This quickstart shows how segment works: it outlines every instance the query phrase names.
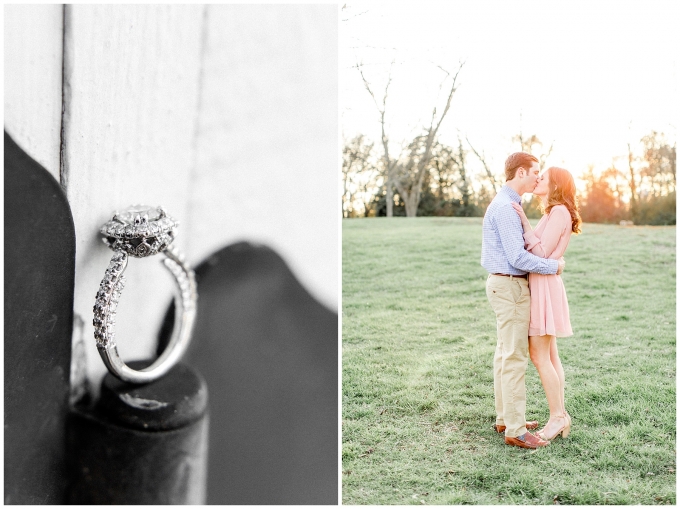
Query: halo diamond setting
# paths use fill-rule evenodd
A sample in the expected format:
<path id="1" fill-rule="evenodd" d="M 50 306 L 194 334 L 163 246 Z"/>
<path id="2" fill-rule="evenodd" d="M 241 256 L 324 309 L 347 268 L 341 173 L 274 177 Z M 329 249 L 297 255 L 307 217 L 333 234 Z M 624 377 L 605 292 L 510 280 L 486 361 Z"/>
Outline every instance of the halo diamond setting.
<path id="1" fill-rule="evenodd" d="M 100 232 L 105 236 L 104 243 L 114 251 L 123 251 L 134 257 L 144 257 L 156 254 L 162 251 L 172 243 L 175 237 L 175 230 L 180 224 L 168 215 L 162 207 L 152 207 L 141 205 L 135 205 L 115 214 L 113 218 L 101 227 Z"/>

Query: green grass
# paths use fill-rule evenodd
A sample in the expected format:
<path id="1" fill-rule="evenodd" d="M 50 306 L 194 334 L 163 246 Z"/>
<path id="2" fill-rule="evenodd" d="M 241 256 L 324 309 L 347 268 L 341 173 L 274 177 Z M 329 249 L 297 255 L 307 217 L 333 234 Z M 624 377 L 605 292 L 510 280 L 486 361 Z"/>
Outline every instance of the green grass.
<path id="1" fill-rule="evenodd" d="M 675 365 L 676 294 L 675 227 L 627 227 L 586 224 L 581 235 L 573 236 L 565 257 L 567 264 L 563 277 L 569 300 L 574 337 L 557 339 L 566 376 L 566 404 L 574 422 L 568 439 L 557 438 L 549 447 L 533 451 L 505 446 L 501 436 L 492 431 L 494 415 L 492 360 L 496 341 L 495 318 L 485 295 L 486 271 L 480 266 L 481 218 L 343 219 L 343 446 L 343 504 L 676 504 L 675 491 Z M 545 423 L 548 416 L 547 402 L 535 368 L 530 362 L 527 371 L 527 417 Z"/>

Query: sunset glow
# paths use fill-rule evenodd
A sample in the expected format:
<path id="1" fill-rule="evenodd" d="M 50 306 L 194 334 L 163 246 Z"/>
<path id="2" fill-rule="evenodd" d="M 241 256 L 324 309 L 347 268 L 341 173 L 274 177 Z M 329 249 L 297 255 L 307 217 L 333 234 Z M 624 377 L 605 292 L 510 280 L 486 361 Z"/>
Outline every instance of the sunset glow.
<path id="1" fill-rule="evenodd" d="M 491 167 L 500 174 L 506 155 L 519 149 L 513 135 L 537 135 L 547 149 L 553 147 L 545 167 L 556 165 L 569 169 L 577 179 L 592 165 L 597 174 L 613 164 L 621 169 L 627 168 L 628 143 L 637 151 L 641 137 L 653 131 L 663 132 L 671 143 L 675 142 L 678 107 L 677 53 L 674 21 L 680 12 L 675 1 L 606 3 L 571 2 L 562 4 L 533 1 L 513 2 L 482 2 L 460 1 L 448 3 L 401 4 L 349 3 L 341 12 L 341 105 L 343 137 L 349 138 L 361 132 L 379 143 L 380 126 L 375 104 L 365 89 L 356 67 L 359 63 L 378 95 L 383 93 L 391 72 L 387 109 L 388 124 L 395 151 L 429 121 L 434 104 L 442 109 L 445 98 L 438 94 L 440 83 L 446 76 L 439 66 L 452 73 L 464 61 L 452 106 L 439 134 L 442 142 L 457 146 L 459 137 L 483 151 Z M 471 154 L 470 165 L 481 172 L 481 163 Z"/>

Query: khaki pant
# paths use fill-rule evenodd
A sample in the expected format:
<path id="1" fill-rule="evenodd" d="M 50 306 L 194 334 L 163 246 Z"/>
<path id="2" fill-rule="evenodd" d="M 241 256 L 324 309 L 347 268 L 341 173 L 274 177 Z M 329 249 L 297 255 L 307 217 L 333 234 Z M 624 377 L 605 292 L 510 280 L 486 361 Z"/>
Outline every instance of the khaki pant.
<path id="1" fill-rule="evenodd" d="M 496 416 L 496 424 L 506 426 L 505 436 L 516 437 L 526 433 L 526 421 L 525 417 L 526 401 L 525 375 L 528 362 L 528 333 L 530 317 L 530 295 L 527 279 L 503 276 L 488 275 L 486 288 L 487 296 L 497 318 L 497 344 L 494 360 L 494 385 Z"/>

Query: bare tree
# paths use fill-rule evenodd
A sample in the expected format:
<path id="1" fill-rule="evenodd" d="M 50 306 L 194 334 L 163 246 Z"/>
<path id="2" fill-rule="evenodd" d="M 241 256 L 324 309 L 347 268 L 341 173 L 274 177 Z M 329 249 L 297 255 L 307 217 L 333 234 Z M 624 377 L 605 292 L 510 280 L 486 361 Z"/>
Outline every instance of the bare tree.
<path id="1" fill-rule="evenodd" d="M 467 160 L 468 152 L 465 148 L 459 135 L 457 149 L 436 141 L 433 147 L 429 173 L 433 182 L 437 185 L 436 196 L 439 200 L 441 206 L 448 201 L 458 201 L 461 205 L 448 205 L 454 210 L 456 215 L 471 216 L 475 211 L 475 197 L 472 182 L 472 177 L 468 171 Z"/>
<path id="2" fill-rule="evenodd" d="M 486 161 L 485 157 L 484 152 L 480 154 L 472 145 L 468 138 L 466 138 L 468 145 L 472 151 L 477 157 L 483 165 L 488 179 L 495 193 L 499 191 L 502 186 L 496 179 L 490 169 Z"/>
<path id="3" fill-rule="evenodd" d="M 361 64 L 357 64 L 357 68 L 362 78 L 365 87 L 372 98 L 380 116 L 381 132 L 381 139 L 383 150 L 384 173 L 387 211 L 387 217 L 393 217 L 393 187 L 394 169 L 398 160 L 390 158 L 389 147 L 389 140 L 386 133 L 385 126 L 385 122 L 386 106 L 389 88 L 391 81 L 391 69 L 388 75 L 388 79 L 386 84 L 381 102 L 379 103 L 370 85 L 363 72 Z"/>
<path id="4" fill-rule="evenodd" d="M 472 195 L 472 192 L 466 166 L 466 152 L 463 148 L 462 140 L 458 137 L 459 144 L 457 158 L 457 164 L 460 178 L 458 186 L 462 196 L 463 215 L 467 216 L 471 215 L 471 206 L 470 199 Z"/>
<path id="5" fill-rule="evenodd" d="M 627 144 L 628 150 L 628 166 L 630 178 L 627 180 L 631 191 L 630 206 L 631 215 L 634 221 L 637 221 L 639 216 L 638 211 L 639 198 L 638 194 L 635 171 L 633 163 L 634 163 L 635 159 L 630 143 Z"/>
<path id="6" fill-rule="evenodd" d="M 521 130 L 520 133 L 512 138 L 512 142 L 520 142 L 521 151 L 531 154 L 538 158 L 541 172 L 544 168 L 545 164 L 553 149 L 553 142 L 550 146 L 547 151 L 543 151 L 544 143 L 534 134 L 528 137 L 523 136 Z M 539 147 L 541 148 L 534 148 Z"/>
<path id="7" fill-rule="evenodd" d="M 389 145 L 389 140 L 386 130 L 385 116 L 388 91 L 391 80 L 391 71 L 389 75 L 381 103 L 378 101 L 370 85 L 363 72 L 361 65 L 357 65 L 365 87 L 373 99 L 380 116 L 386 191 L 387 216 L 392 218 L 393 208 L 393 193 L 392 189 L 396 189 L 405 204 L 406 213 L 408 217 L 415 217 L 420 200 L 424 178 L 431 158 L 433 145 L 437 134 L 450 108 L 453 96 L 456 90 L 456 82 L 458 75 L 464 64 L 460 63 L 458 68 L 453 76 L 445 71 L 447 76 L 440 85 L 440 92 L 448 78 L 452 78 L 445 105 L 440 115 L 437 115 L 437 107 L 433 108 L 429 126 L 425 128 L 425 133 L 409 144 L 405 152 L 396 157 L 390 156 Z"/>
<path id="8" fill-rule="evenodd" d="M 427 141 L 424 136 L 418 136 L 408 145 L 407 158 L 396 160 L 393 169 L 393 183 L 395 188 L 403 200 L 407 217 L 415 217 L 417 212 L 417 208 L 420 201 L 425 173 L 425 168 L 421 168 L 419 163 L 423 158 Z M 388 196 L 388 203 L 391 201 Z"/>
<path id="9" fill-rule="evenodd" d="M 651 189 L 653 197 L 657 197 L 669 194 L 675 190 L 676 176 L 676 153 L 675 146 L 671 147 L 667 142 L 664 134 L 653 131 L 640 140 L 643 147 L 643 154 L 641 160 L 643 166 L 640 172 L 641 177 L 647 180 L 647 184 Z"/>
<path id="10" fill-rule="evenodd" d="M 451 198 L 451 190 L 456 180 L 455 171 L 455 160 L 452 148 L 437 141 L 433 146 L 430 167 L 430 171 L 433 180 L 436 185 L 436 196 L 439 201 L 443 202 Z"/>
<path id="11" fill-rule="evenodd" d="M 623 199 L 623 191 L 621 181 L 627 183 L 625 174 L 615 167 L 615 161 L 612 161 L 611 166 L 604 171 L 602 175 L 602 178 L 607 181 L 615 193 L 617 200 L 616 205 L 619 210 L 623 210 L 625 206 Z M 592 176 L 592 169 L 590 169 L 590 173 Z"/>
<path id="12" fill-rule="evenodd" d="M 373 162 L 372 152 L 375 144 L 366 140 L 365 135 L 359 135 L 343 145 L 343 160 L 342 164 L 343 182 L 342 212 L 344 217 L 349 217 L 356 214 L 354 203 L 359 199 L 362 203 L 364 216 L 368 216 L 368 203 L 371 199 L 365 195 L 370 194 L 369 188 L 377 176 L 378 171 Z"/>

